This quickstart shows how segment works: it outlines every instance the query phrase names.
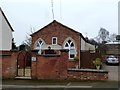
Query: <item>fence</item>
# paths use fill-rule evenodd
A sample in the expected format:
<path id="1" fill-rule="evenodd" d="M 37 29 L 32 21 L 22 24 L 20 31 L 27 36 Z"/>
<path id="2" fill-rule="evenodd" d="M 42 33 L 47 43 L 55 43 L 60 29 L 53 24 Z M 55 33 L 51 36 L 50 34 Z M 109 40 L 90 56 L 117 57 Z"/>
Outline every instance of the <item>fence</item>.
<path id="1" fill-rule="evenodd" d="M 93 59 L 94 60 L 97 58 L 101 58 L 101 54 L 98 52 L 85 51 L 81 51 L 81 60 L 80 64 L 81 68 L 92 68 L 90 69 L 95 68 L 95 67 L 93 63 Z"/>

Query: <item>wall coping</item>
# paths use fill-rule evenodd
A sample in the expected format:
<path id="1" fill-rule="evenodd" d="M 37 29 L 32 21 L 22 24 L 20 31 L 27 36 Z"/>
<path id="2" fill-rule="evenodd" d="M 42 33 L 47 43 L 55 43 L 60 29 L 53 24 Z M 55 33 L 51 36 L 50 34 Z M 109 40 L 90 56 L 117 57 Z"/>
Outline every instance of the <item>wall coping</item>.
<path id="1" fill-rule="evenodd" d="M 69 52 L 69 50 L 67 49 L 60 49 L 61 52 Z"/>
<path id="2" fill-rule="evenodd" d="M 103 73 L 108 73 L 108 71 L 104 70 L 91 69 L 82 69 L 72 68 L 68 68 L 68 71 L 81 72 L 90 72 Z"/>
<path id="3" fill-rule="evenodd" d="M 11 56 L 11 54 L 0 54 L 0 57 L 7 56 Z"/>
<path id="4" fill-rule="evenodd" d="M 60 55 L 56 54 L 43 54 L 41 55 L 36 55 L 39 56 L 50 57 L 60 57 Z"/>

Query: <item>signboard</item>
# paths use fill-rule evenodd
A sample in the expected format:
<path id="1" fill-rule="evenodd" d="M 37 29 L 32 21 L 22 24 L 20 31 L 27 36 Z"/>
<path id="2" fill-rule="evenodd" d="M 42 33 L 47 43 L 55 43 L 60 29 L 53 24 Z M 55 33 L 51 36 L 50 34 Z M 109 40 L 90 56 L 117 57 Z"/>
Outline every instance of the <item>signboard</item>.
<path id="1" fill-rule="evenodd" d="M 36 61 L 36 57 L 32 57 L 32 61 Z"/>

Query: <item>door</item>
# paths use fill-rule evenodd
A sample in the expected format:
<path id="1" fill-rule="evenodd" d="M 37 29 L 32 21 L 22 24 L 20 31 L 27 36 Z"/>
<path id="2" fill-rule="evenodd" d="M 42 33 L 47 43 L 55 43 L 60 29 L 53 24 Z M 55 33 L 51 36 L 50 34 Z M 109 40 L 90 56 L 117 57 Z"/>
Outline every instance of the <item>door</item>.
<path id="1" fill-rule="evenodd" d="M 30 77 L 31 75 L 31 53 L 29 52 L 22 51 L 18 54 L 17 61 L 17 76 L 20 77 Z"/>

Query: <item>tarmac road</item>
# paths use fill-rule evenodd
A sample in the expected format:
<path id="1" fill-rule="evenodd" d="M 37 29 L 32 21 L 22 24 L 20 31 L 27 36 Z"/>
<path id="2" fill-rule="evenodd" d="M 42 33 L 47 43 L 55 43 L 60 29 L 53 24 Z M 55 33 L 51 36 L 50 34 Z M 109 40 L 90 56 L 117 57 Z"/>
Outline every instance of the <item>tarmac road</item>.
<path id="1" fill-rule="evenodd" d="M 52 85 L 52 86 L 47 85 L 43 86 L 44 85 L 40 86 L 29 86 L 21 85 L 23 86 L 17 85 L 4 85 L 2 90 L 101 90 L 101 88 L 92 88 L 92 86 L 64 86 L 54 85 L 56 86 Z M 102 90 L 105 90 L 103 89 L 108 90 L 118 90 L 118 88 L 102 88 Z"/>
<path id="2" fill-rule="evenodd" d="M 119 74 L 119 68 L 120 66 L 113 65 L 109 65 L 103 64 L 103 69 L 109 71 L 108 77 L 110 81 L 118 81 L 119 80 L 119 76 L 118 78 Z"/>
<path id="3" fill-rule="evenodd" d="M 56 83 L 58 84 L 50 82 L 53 83 L 49 85 L 48 82 L 43 82 L 36 80 L 37 81 L 25 80 L 5 80 L 3 81 L 2 90 L 102 90 L 99 88 L 103 88 L 101 89 L 104 90 L 105 87 L 105 90 L 118 90 L 118 82 L 114 81 L 85 81 L 73 82 L 69 82 L 62 84 L 58 82 Z"/>

